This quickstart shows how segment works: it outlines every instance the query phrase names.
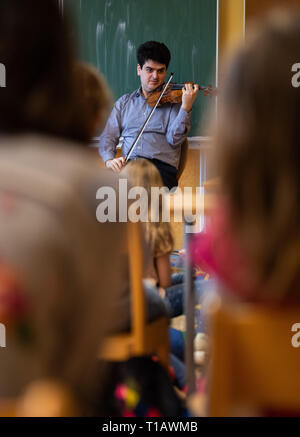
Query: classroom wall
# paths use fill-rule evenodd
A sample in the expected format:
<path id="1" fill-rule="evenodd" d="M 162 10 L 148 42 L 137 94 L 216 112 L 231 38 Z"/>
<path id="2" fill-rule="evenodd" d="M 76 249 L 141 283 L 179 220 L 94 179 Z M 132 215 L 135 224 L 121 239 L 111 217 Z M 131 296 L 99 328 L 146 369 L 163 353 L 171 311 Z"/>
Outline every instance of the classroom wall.
<path id="1" fill-rule="evenodd" d="M 218 23 L 218 75 L 220 80 L 222 64 L 224 58 L 230 55 L 234 50 L 244 39 L 252 20 L 258 18 L 276 6 L 287 7 L 300 6 L 300 0 L 219 0 Z M 209 158 L 209 148 L 206 149 L 205 153 L 201 152 L 201 146 L 199 143 L 199 148 L 189 151 L 186 169 L 183 174 L 179 185 L 180 187 L 189 186 L 195 187 L 200 185 L 200 171 L 207 169 L 207 161 Z M 174 224 L 175 240 L 175 248 L 178 249 L 183 246 L 182 226 L 179 224 Z"/>
<path id="2" fill-rule="evenodd" d="M 218 15 L 218 64 L 222 66 L 222 59 L 234 49 L 244 38 L 245 16 L 245 0 L 219 0 Z M 189 150 L 187 162 L 185 170 L 182 175 L 179 185 L 181 188 L 185 187 L 201 187 L 207 173 L 207 164 L 210 154 L 209 146 L 201 144 L 201 140 L 199 137 L 199 142 L 195 141 L 195 146 Z M 175 238 L 175 249 L 181 249 L 183 246 L 183 228 L 181 223 L 172 223 L 173 230 Z"/>
<path id="3" fill-rule="evenodd" d="M 246 26 L 250 25 L 251 20 L 258 18 L 270 10 L 275 7 L 283 7 L 300 6 L 300 0 L 246 0 L 246 6 L 245 10 L 246 20 Z"/>
<path id="4" fill-rule="evenodd" d="M 219 61 L 227 52 L 231 52 L 244 37 L 244 28 L 245 6 L 245 0 L 219 0 L 219 23 L 218 27 L 219 35 L 218 41 L 219 45 L 218 49 Z"/>

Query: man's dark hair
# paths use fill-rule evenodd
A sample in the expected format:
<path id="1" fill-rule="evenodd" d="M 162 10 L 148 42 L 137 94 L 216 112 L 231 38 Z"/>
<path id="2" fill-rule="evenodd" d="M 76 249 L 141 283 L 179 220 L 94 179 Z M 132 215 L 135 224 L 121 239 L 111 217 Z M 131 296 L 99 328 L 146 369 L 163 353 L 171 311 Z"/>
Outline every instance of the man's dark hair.
<path id="1" fill-rule="evenodd" d="M 142 69 L 144 64 L 148 60 L 152 60 L 158 63 L 167 65 L 166 66 L 167 69 L 171 58 L 170 52 L 166 45 L 162 43 L 154 41 L 149 41 L 140 45 L 137 51 L 137 57 L 138 63 Z"/>

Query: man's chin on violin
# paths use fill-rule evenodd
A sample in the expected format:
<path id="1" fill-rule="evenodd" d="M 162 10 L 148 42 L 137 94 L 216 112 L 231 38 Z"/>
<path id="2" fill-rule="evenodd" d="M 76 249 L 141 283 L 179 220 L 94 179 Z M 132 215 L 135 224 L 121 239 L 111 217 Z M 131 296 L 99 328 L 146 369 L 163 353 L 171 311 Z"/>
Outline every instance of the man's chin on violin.
<path id="1" fill-rule="evenodd" d="M 146 100 L 156 91 L 161 91 L 165 82 L 168 67 L 171 55 L 168 49 L 163 43 L 148 41 L 139 47 L 137 53 L 137 74 L 140 78 L 141 85 L 140 89 L 121 97 L 116 103 L 101 137 L 99 151 L 107 167 L 116 172 L 120 172 L 126 162 L 125 157 L 114 158 L 116 145 L 120 136 L 124 136 L 123 152 L 124 156 L 132 143 L 132 126 L 136 126 L 136 120 L 141 120 L 140 128 L 151 110 Z M 164 184 L 170 188 L 178 184 L 176 175 L 180 157 L 181 145 L 186 138 L 190 129 L 190 112 L 199 90 L 199 85 L 187 83 L 182 89 L 182 95 L 181 104 L 171 102 L 162 106 L 152 115 L 151 126 L 158 126 L 153 129 L 145 130 L 142 136 L 139 140 L 131 159 L 142 158 L 149 159 L 160 171 Z M 161 125 L 161 133 L 159 130 Z"/>

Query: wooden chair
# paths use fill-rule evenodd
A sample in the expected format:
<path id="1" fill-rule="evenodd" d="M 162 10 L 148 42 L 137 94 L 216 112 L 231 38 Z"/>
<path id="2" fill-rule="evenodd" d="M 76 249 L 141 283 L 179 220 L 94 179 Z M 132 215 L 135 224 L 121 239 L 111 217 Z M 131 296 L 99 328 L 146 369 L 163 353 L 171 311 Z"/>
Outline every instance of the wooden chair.
<path id="1" fill-rule="evenodd" d="M 181 146 L 181 151 L 179 164 L 177 174 L 177 181 L 180 178 L 185 168 L 187 160 L 189 144 L 187 139 L 185 139 Z M 121 155 L 121 148 L 117 148 L 116 153 L 116 158 L 120 157 Z"/>
<path id="2" fill-rule="evenodd" d="M 177 180 L 179 180 L 185 168 L 187 160 L 189 145 L 188 141 L 189 140 L 185 139 L 181 146 L 181 151 L 179 164 L 177 174 Z"/>
<path id="3" fill-rule="evenodd" d="M 223 301 L 219 297 L 210 306 L 209 310 L 211 349 L 211 361 L 209 382 L 208 412 L 210 416 L 268 415 L 272 411 L 282 414 L 294 412 L 300 412 L 300 380 L 299 376 L 300 362 L 300 350 L 294 347 L 291 342 L 294 334 L 291 329 L 294 323 L 300 322 L 300 308 L 295 307 L 271 307 L 251 304 L 234 304 Z"/>
<path id="4" fill-rule="evenodd" d="M 151 355 L 156 353 L 159 357 L 162 364 L 167 368 L 168 364 L 168 355 L 169 351 L 168 342 L 168 328 L 169 322 L 167 317 L 162 317 L 152 322 L 146 322 L 146 312 L 145 295 L 142 282 L 143 272 L 143 257 L 141 233 L 141 227 L 139 223 L 128 223 L 128 240 L 129 262 L 131 297 L 131 331 L 110 336 L 104 340 L 104 343 L 99 353 L 99 359 L 107 361 L 125 361 L 132 357 L 139 356 Z"/>

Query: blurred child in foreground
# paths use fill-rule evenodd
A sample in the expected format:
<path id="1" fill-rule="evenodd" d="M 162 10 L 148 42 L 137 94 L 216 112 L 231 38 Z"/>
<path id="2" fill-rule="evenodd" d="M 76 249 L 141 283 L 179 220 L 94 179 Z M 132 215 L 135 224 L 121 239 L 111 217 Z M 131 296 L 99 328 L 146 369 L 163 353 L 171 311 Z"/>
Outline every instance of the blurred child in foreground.
<path id="1" fill-rule="evenodd" d="M 99 386 L 97 352 L 109 325 L 108 317 L 112 301 L 117 298 L 120 288 L 119 277 L 114 274 L 114 262 L 120 263 L 119 245 L 124 236 L 123 225 L 113 223 L 101 224 L 96 221 L 96 190 L 103 185 L 116 187 L 117 179 L 98 166 L 84 147 L 94 133 L 94 124 L 83 115 L 88 110 L 84 102 L 79 100 L 74 70 L 74 62 L 66 20 L 60 13 L 57 0 L 28 0 L 20 2 L 0 0 L 0 58 L 7 69 L 7 87 L 0 90 L 0 283 L 0 321 L 6 325 L 7 347 L 0 349 L 0 399 L 19 398 L 30 385 L 40 381 L 46 381 L 37 386 L 51 397 L 51 387 L 62 387 L 71 393 L 77 406 L 73 411 L 64 411 L 65 415 L 86 413 L 94 402 Z M 62 414 L 58 409 L 44 410 L 35 388 L 30 392 L 35 406 L 14 413 L 28 415 Z M 103 91 L 98 110 L 97 126 L 104 123 L 103 117 L 108 100 L 102 83 Z"/>
<path id="2" fill-rule="evenodd" d="M 299 302 L 300 270 L 300 185 L 299 169 L 300 165 L 300 89 L 292 86 L 292 67 L 299 59 L 300 23 L 299 11 L 287 12 L 281 11 L 270 16 L 248 39 L 231 64 L 221 88 L 218 119 L 215 138 L 217 171 L 221 178 L 221 193 L 219 205 L 205 234 L 200 234 L 194 239 L 193 248 L 194 261 L 216 276 L 228 293 L 246 301 L 266 301 L 271 303 L 287 301 Z"/>

